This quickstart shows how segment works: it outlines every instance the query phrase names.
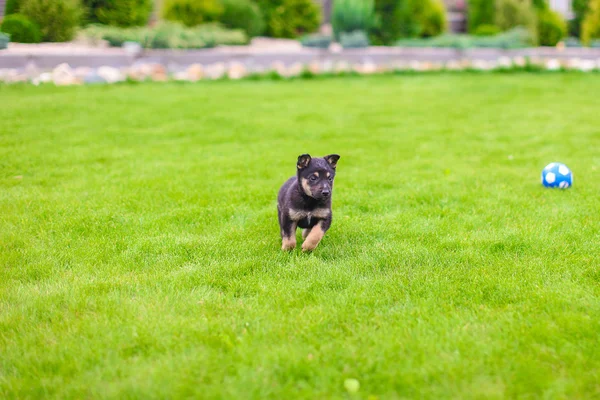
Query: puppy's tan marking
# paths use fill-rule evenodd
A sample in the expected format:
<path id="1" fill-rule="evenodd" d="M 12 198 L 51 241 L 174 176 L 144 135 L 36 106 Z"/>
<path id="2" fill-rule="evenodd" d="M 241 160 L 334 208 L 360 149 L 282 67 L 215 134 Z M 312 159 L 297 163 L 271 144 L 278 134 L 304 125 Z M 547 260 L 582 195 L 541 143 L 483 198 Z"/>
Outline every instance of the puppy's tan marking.
<path id="1" fill-rule="evenodd" d="M 309 212 L 302 210 L 289 209 L 289 215 L 290 219 L 294 221 L 298 221 L 302 219 L 307 218 L 312 219 L 310 218 L 324 219 L 330 216 L 330 210 L 326 208 L 320 208 L 312 210 Z"/>
<path id="2" fill-rule="evenodd" d="M 326 176 L 327 176 L 328 179 L 331 175 L 330 172 L 327 172 Z"/>
<path id="3" fill-rule="evenodd" d="M 302 180 L 301 184 L 304 191 L 308 196 L 313 197 L 312 193 L 308 180 L 304 178 L 302 178 Z"/>
<path id="4" fill-rule="evenodd" d="M 295 238 L 290 238 L 284 237 L 282 241 L 282 250 L 284 251 L 288 251 L 293 250 L 296 246 L 296 242 Z"/>
<path id="5" fill-rule="evenodd" d="M 311 174 L 318 178 L 319 177 L 319 173 L 317 172 L 313 172 L 315 173 Z"/>
<path id="6" fill-rule="evenodd" d="M 322 228 L 322 222 L 319 222 L 312 228 L 310 232 L 307 236 L 302 245 L 302 251 L 311 251 L 315 249 L 318 245 L 323 237 L 325 232 Z"/>

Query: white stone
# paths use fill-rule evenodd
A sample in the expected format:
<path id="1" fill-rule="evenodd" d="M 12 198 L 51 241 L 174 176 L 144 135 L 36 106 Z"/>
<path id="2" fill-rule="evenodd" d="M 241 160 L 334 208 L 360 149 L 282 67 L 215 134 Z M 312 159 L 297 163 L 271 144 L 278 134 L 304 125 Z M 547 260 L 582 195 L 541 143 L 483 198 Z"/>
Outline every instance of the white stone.
<path id="1" fill-rule="evenodd" d="M 499 58 L 497 62 L 497 66 L 500 68 L 510 68 L 513 66 L 513 62 L 512 61 L 509 57 L 503 56 Z"/>
<path id="2" fill-rule="evenodd" d="M 592 70 L 596 69 L 596 65 L 595 61 L 591 60 L 581 60 L 580 62 L 579 69 L 580 71 L 587 72 L 594 71 Z"/>
<path id="3" fill-rule="evenodd" d="M 72 85 L 77 83 L 77 79 L 71 67 L 68 64 L 64 63 L 59 65 L 53 70 L 52 75 L 52 79 L 55 85 L 61 86 L 68 85 Z"/>
<path id="4" fill-rule="evenodd" d="M 233 62 L 230 66 L 228 71 L 228 75 L 229 79 L 233 79 L 235 80 L 240 79 L 246 76 L 247 75 L 247 71 L 245 66 L 241 63 L 237 62 Z"/>
<path id="5" fill-rule="evenodd" d="M 559 60 L 555 59 L 550 59 L 545 62 L 545 68 L 550 71 L 555 71 L 560 70 L 561 66 Z"/>
<path id="6" fill-rule="evenodd" d="M 112 67 L 107 66 L 103 66 L 97 69 L 97 75 L 104 79 L 108 84 L 119 82 L 125 80 L 121 73 L 119 69 Z"/>

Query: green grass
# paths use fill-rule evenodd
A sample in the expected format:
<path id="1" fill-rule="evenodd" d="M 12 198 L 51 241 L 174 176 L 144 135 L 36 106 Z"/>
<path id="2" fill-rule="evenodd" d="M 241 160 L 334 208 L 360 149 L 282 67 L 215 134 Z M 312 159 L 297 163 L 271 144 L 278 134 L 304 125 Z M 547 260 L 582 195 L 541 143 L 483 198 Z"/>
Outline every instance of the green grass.
<path id="1" fill-rule="evenodd" d="M 600 396 L 600 211 L 598 204 L 600 162 L 599 79 L 593 74 L 442 74 L 279 82 L 220 82 L 193 84 L 154 84 L 67 88 L 0 86 L 0 398 L 115 399 L 188 398 L 218 399 L 427 398 L 487 399 L 492 398 L 591 398 Z M 332 228 L 314 254 L 281 253 L 275 200 L 278 187 L 294 172 L 297 155 L 306 152 L 316 155 L 339 153 Z M 553 160 L 567 163 L 575 173 L 575 187 L 566 191 L 544 189 L 539 182 L 540 169 Z M 358 379 L 361 389 L 352 396 L 344 387 L 345 379 Z"/>

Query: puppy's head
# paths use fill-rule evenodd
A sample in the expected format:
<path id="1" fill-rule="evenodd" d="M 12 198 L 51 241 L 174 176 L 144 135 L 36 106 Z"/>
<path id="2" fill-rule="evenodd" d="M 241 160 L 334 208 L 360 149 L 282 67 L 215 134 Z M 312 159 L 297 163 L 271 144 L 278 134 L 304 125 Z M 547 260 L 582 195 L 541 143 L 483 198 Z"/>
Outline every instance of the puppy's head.
<path id="1" fill-rule="evenodd" d="M 340 156 L 336 154 L 329 155 L 322 158 L 311 158 L 309 154 L 304 154 L 298 157 L 297 167 L 298 171 L 298 181 L 303 192 L 307 195 L 318 200 L 325 200 L 331 197 L 337 164 Z"/>

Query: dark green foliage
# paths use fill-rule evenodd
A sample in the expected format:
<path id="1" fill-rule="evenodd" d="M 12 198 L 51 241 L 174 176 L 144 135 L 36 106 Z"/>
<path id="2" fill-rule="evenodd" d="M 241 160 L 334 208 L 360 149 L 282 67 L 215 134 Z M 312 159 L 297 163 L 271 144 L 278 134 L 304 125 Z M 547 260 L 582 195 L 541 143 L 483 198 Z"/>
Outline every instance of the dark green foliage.
<path id="1" fill-rule="evenodd" d="M 534 33 L 536 30 L 536 14 L 530 0 L 496 0 L 495 24 L 503 31 L 505 31 L 520 26 L 528 28 Z"/>
<path id="2" fill-rule="evenodd" d="M 163 11 L 163 17 L 167 20 L 178 22 L 180 22 L 189 27 L 197 26 L 204 23 L 217 21 L 223 13 L 223 5 L 217 0 L 165 0 Z"/>
<path id="3" fill-rule="evenodd" d="M 21 2 L 21 0 L 7 0 L 5 6 L 4 15 L 7 16 L 11 14 L 14 14 L 19 12 L 19 6 Z"/>
<path id="4" fill-rule="evenodd" d="M 446 17 L 444 5 L 440 0 L 403 0 L 402 5 L 396 10 L 398 23 L 400 28 L 400 33 L 402 37 L 429 37 L 439 35 L 445 31 L 446 27 Z"/>
<path id="5" fill-rule="evenodd" d="M 40 43 L 42 35 L 39 26 L 23 15 L 19 14 L 12 14 L 7 16 L 2 20 L 2 24 L 0 26 L 0 31 L 9 34 L 12 42 L 25 43 Z"/>
<path id="6" fill-rule="evenodd" d="M 538 40 L 540 45 L 545 46 L 556 46 L 557 43 L 564 38 L 567 32 L 567 27 L 562 15 L 549 9 L 538 11 Z"/>
<path id="7" fill-rule="evenodd" d="M 122 28 L 99 25 L 91 25 L 82 32 L 89 39 L 99 39 L 108 41 L 111 46 L 121 47 L 125 42 L 136 42 L 145 48 L 161 49 L 165 48 L 192 49 L 212 47 L 219 45 L 242 45 L 247 43 L 247 37 L 243 30 L 228 30 L 217 24 L 205 24 L 199 27 L 189 28 L 177 23 L 166 22 L 153 27 L 142 27 Z"/>
<path id="8" fill-rule="evenodd" d="M 367 32 L 373 26 L 374 16 L 374 5 L 372 0 L 335 0 L 332 15 L 332 26 L 336 39 L 340 39 L 342 33 L 349 33 L 357 31 Z"/>
<path id="9" fill-rule="evenodd" d="M 301 44 L 305 47 L 319 48 L 326 49 L 329 47 L 333 39 L 331 36 L 328 35 L 314 34 L 304 36 L 301 40 Z"/>
<path id="10" fill-rule="evenodd" d="M 233 29 L 242 29 L 247 33 L 249 37 L 259 36 L 265 31 L 265 22 L 263 14 L 259 7 L 254 3 L 249 0 L 222 0 L 223 8 L 223 13 L 220 18 L 221 23 L 228 28 Z"/>
<path id="11" fill-rule="evenodd" d="M 547 0 L 532 0 L 532 4 L 534 8 L 541 11 L 544 10 L 550 10 Z"/>
<path id="12" fill-rule="evenodd" d="M 534 38 L 529 30 L 521 27 L 518 27 L 503 33 L 493 36 L 453 35 L 442 35 L 437 37 L 426 39 L 402 39 L 395 44 L 402 47 L 423 47 L 446 48 L 468 49 L 471 48 L 490 48 L 513 49 L 531 47 L 534 43 Z"/>
<path id="13" fill-rule="evenodd" d="M 590 0 L 573 0 L 572 7 L 574 15 L 573 19 L 569 23 L 569 34 L 574 37 L 581 37 L 581 25 L 589 8 L 589 4 Z"/>
<path id="14" fill-rule="evenodd" d="M 495 25 L 495 0 L 469 0 L 468 5 L 468 31 L 472 33 L 481 25 Z"/>
<path id="15" fill-rule="evenodd" d="M 306 33 L 310 33 L 317 30 L 321 21 L 320 6 L 312 0 L 258 0 L 258 3 L 265 16 L 266 26 L 265 32 L 267 36 L 281 38 L 293 38 Z"/>
<path id="16" fill-rule="evenodd" d="M 391 44 L 401 36 L 400 31 L 400 25 L 397 20 L 399 15 L 397 12 L 398 7 L 402 5 L 402 0 L 375 0 L 374 9 L 375 7 L 375 23 L 370 30 L 370 34 L 371 40 L 374 44 L 383 45 Z"/>
<path id="17" fill-rule="evenodd" d="M 60 42 L 72 40 L 77 28 L 80 24 L 82 13 L 82 8 L 80 4 L 77 0 L 23 0 L 19 9 L 21 14 L 26 16 L 40 27 L 42 34 L 42 40 L 52 42 Z"/>
<path id="18" fill-rule="evenodd" d="M 118 26 L 122 27 L 139 26 L 145 25 L 148 21 L 153 7 L 153 0 L 87 0 L 86 3 L 89 3 L 88 10 L 94 13 L 90 16 L 92 21 L 96 21 L 108 25 Z"/>
<path id="19" fill-rule="evenodd" d="M 493 36 L 498 34 L 502 32 L 501 31 L 496 25 L 492 25 L 484 24 L 478 26 L 473 33 L 473 35 L 478 36 Z"/>
<path id="20" fill-rule="evenodd" d="M 369 40 L 368 36 L 365 31 L 358 31 L 351 32 L 342 32 L 340 35 L 340 43 L 343 48 L 364 48 L 369 46 Z"/>

